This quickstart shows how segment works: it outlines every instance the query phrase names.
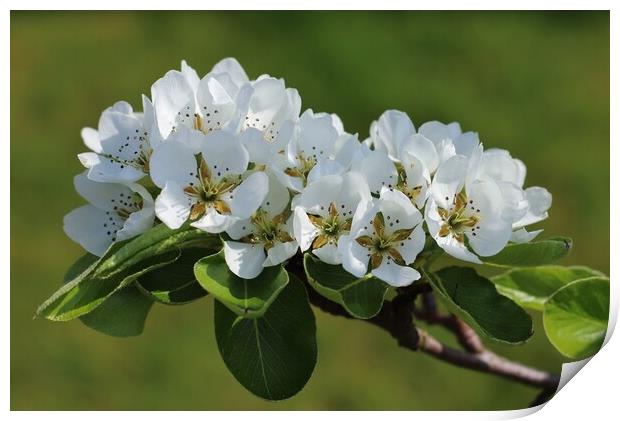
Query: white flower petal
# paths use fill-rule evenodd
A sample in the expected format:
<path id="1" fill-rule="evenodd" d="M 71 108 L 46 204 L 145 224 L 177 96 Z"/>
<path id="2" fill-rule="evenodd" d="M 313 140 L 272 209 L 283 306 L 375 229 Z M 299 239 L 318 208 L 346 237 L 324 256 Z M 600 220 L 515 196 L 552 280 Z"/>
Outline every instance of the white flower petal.
<path id="1" fill-rule="evenodd" d="M 154 151 L 150 159 L 150 175 L 154 183 L 161 188 L 168 182 L 174 182 L 183 187 L 189 186 L 191 182 L 196 184 L 198 179 L 196 158 L 190 149 L 184 145 L 178 142 L 166 141 Z"/>
<path id="2" fill-rule="evenodd" d="M 386 231 L 388 233 L 401 229 L 407 229 L 412 228 L 422 222 L 422 216 L 420 212 L 402 192 L 384 187 L 381 192 L 377 205 L 382 213 L 384 218 Z"/>
<path id="3" fill-rule="evenodd" d="M 179 122 L 183 124 L 189 124 L 193 119 L 195 111 L 195 94 L 187 78 L 182 72 L 171 70 L 152 85 L 151 94 L 153 104 L 158 128 L 163 138 L 167 138 L 173 127 L 177 126 Z"/>
<path id="4" fill-rule="evenodd" d="M 398 158 L 399 160 L 403 160 L 403 154 L 407 153 L 415 157 L 427 168 L 428 172 L 433 173 L 435 172 L 439 163 L 439 160 L 435 146 L 429 139 L 419 134 L 414 134 L 411 139 L 402 146 Z"/>
<path id="5" fill-rule="evenodd" d="M 63 220 L 64 231 L 69 238 L 78 243 L 89 252 L 100 257 L 113 241 L 117 230 L 122 224 L 122 219 L 115 214 L 111 216 L 104 211 L 91 205 L 86 205 L 75 209 L 65 216 Z M 113 221 L 108 219 L 112 217 Z M 115 225 L 111 225 L 114 221 Z"/>
<path id="6" fill-rule="evenodd" d="M 239 219 L 245 219 L 250 217 L 258 208 L 263 202 L 268 192 L 269 186 L 269 180 L 267 176 L 264 172 L 254 172 L 237 187 L 231 193 L 232 199 L 230 199 L 229 204 L 231 211 L 231 215 Z"/>
<path id="7" fill-rule="evenodd" d="M 209 233 L 215 234 L 223 232 L 231 228 L 234 224 L 240 220 L 240 218 L 232 215 L 224 215 L 209 207 L 206 211 L 203 217 L 190 224 L 194 227 Z"/>
<path id="8" fill-rule="evenodd" d="M 453 202 L 455 197 L 462 189 L 464 185 L 467 173 L 468 165 L 468 160 L 465 156 L 455 155 L 443 163 L 439 166 L 433 180 L 431 188 L 431 193 L 435 202 L 444 209 L 448 209 Z"/>
<path id="9" fill-rule="evenodd" d="M 473 263 L 481 264 L 482 262 L 477 256 L 466 248 L 464 244 L 456 240 L 452 234 L 448 234 L 448 235 L 444 237 L 436 236 L 435 239 L 438 245 L 447 253 L 457 259 Z"/>
<path id="10" fill-rule="evenodd" d="M 189 66 L 185 60 L 182 60 L 181 65 L 181 73 L 183 74 L 191 88 L 195 91 L 197 88 L 200 79 L 196 71 L 190 66 Z"/>
<path id="11" fill-rule="evenodd" d="M 263 267 L 274 266 L 280 264 L 286 261 L 297 253 L 298 245 L 296 241 L 289 241 L 291 242 L 279 243 L 267 251 L 267 257 L 263 263 Z"/>
<path id="12" fill-rule="evenodd" d="M 335 144 L 339 136 L 337 130 L 333 125 L 333 121 L 330 115 L 316 115 L 309 109 L 302 114 L 299 123 L 299 137 L 297 141 L 298 152 L 306 157 L 312 157 L 318 160 L 334 156 L 335 152 Z"/>
<path id="13" fill-rule="evenodd" d="M 379 206 L 375 204 L 375 201 L 361 201 L 358 205 L 354 213 L 350 233 L 355 238 L 359 237 L 359 236 L 368 234 L 371 232 L 372 222 L 373 218 L 379 210 Z"/>
<path id="14" fill-rule="evenodd" d="M 317 228 L 312 223 L 303 209 L 299 206 L 294 209 L 294 219 L 293 226 L 294 236 L 302 252 L 304 252 L 309 248 L 319 232 Z"/>
<path id="15" fill-rule="evenodd" d="M 116 210 L 121 207 L 130 208 L 135 202 L 134 192 L 127 185 L 112 183 L 102 183 L 93 181 L 88 178 L 85 172 L 74 176 L 74 185 L 77 192 L 86 200 L 98 208 L 104 210 Z"/>
<path id="16" fill-rule="evenodd" d="M 247 74 L 239 63 L 235 58 L 225 58 L 215 64 L 211 71 L 215 75 L 220 74 L 224 74 L 228 75 L 233 82 L 237 87 L 241 87 L 241 86 L 249 81 Z"/>
<path id="17" fill-rule="evenodd" d="M 318 257 L 322 262 L 333 265 L 337 265 L 342 263 L 342 257 L 336 245 L 330 242 L 317 249 L 313 249 L 312 253 Z"/>
<path id="18" fill-rule="evenodd" d="M 418 133 L 430 140 L 437 146 L 441 144 L 442 141 L 447 140 L 452 141 L 458 137 L 461 133 L 460 126 L 456 123 L 452 123 L 447 125 L 437 121 L 431 121 L 423 124 L 418 128 Z"/>
<path id="19" fill-rule="evenodd" d="M 156 121 L 155 112 L 153 105 L 151 101 L 146 95 L 142 95 L 143 111 L 144 116 L 143 121 L 143 125 L 145 132 L 147 132 L 148 139 L 151 149 L 155 149 L 157 147 L 162 144 L 163 140 Z"/>
<path id="20" fill-rule="evenodd" d="M 273 156 L 278 152 L 274 150 L 273 145 L 265 140 L 262 132 L 257 129 L 250 128 L 242 132 L 239 139 L 248 152 L 249 156 L 249 161 L 259 164 L 263 164 L 267 165 L 271 163 Z"/>
<path id="21" fill-rule="evenodd" d="M 189 216 L 192 207 L 196 200 L 189 197 L 177 183 L 170 181 L 165 184 L 163 189 L 155 200 L 155 212 L 158 218 L 167 226 L 172 229 L 177 229 L 186 221 Z"/>
<path id="22" fill-rule="evenodd" d="M 512 221 L 517 221 L 524 217 L 528 209 L 528 203 L 525 197 L 525 194 L 521 188 L 511 182 L 504 181 L 500 181 L 497 183 L 500 188 L 502 193 L 503 199 L 506 204 L 506 206 L 502 215 L 506 219 Z"/>
<path id="23" fill-rule="evenodd" d="M 420 209 L 423 207 L 429 194 L 430 178 L 429 172 L 425 166 L 416 156 L 412 155 L 407 152 L 403 152 L 401 155 L 401 163 L 406 175 L 406 185 L 410 193 L 414 193 L 413 188 L 419 188 L 414 203 Z"/>
<path id="24" fill-rule="evenodd" d="M 508 151 L 500 149 L 487 149 L 483 154 L 480 163 L 480 173 L 498 181 L 504 181 L 512 183 L 518 187 L 522 187 L 524 179 L 524 168 L 521 162 L 512 158 Z"/>
<path id="25" fill-rule="evenodd" d="M 362 174 L 365 178 L 372 193 L 378 194 L 383 186 L 392 187 L 396 186 L 398 179 L 398 174 L 395 166 L 386 153 L 378 151 L 371 151 L 367 156 L 360 159 L 356 159 L 352 164 L 352 171 Z"/>
<path id="26" fill-rule="evenodd" d="M 103 151 L 100 140 L 99 136 L 98 131 L 94 129 L 89 127 L 84 127 L 81 132 L 81 136 L 85 145 L 94 152 L 99 153 Z"/>
<path id="27" fill-rule="evenodd" d="M 513 224 L 513 228 L 517 228 L 533 224 L 548 218 L 548 210 L 551 206 L 552 202 L 552 195 L 545 189 L 541 187 L 530 187 L 525 190 L 525 194 L 528 205 L 528 211 L 522 219 Z"/>
<path id="28" fill-rule="evenodd" d="M 471 233 L 466 233 L 468 239 L 471 247 L 479 256 L 491 256 L 496 254 L 502 250 L 507 244 L 512 234 L 512 228 L 511 223 L 501 218 L 490 220 L 488 218 L 481 221 L 479 225 L 480 228 L 475 230 L 475 236 Z"/>
<path id="29" fill-rule="evenodd" d="M 345 134 L 344 135 L 340 135 L 338 139 L 335 144 L 335 152 L 336 150 L 335 160 L 339 162 L 344 168 L 349 169 L 356 155 L 362 146 L 358 139 L 358 134 L 351 135 Z"/>
<path id="30" fill-rule="evenodd" d="M 531 241 L 539 235 L 543 231 L 542 229 L 529 232 L 524 228 L 521 228 L 511 233 L 510 242 L 517 243 L 526 243 Z"/>
<path id="31" fill-rule="evenodd" d="M 252 84 L 254 91 L 250 100 L 247 118 L 245 123 L 247 127 L 253 127 L 260 130 L 264 130 L 270 128 L 272 121 L 275 125 L 274 118 L 282 106 L 287 100 L 285 85 L 283 81 L 272 77 L 262 77 Z"/>
<path id="32" fill-rule="evenodd" d="M 463 155 L 468 157 L 472 156 L 480 146 L 480 142 L 479 138 L 478 133 L 474 132 L 467 132 L 453 138 L 453 142 L 456 154 Z"/>
<path id="33" fill-rule="evenodd" d="M 244 219 L 242 220 L 238 220 L 227 229 L 226 232 L 233 240 L 237 240 L 250 234 L 254 232 L 255 227 L 252 223 L 250 219 Z"/>
<path id="34" fill-rule="evenodd" d="M 344 235 L 339 238 L 338 245 L 338 250 L 341 255 L 343 268 L 350 273 L 357 277 L 363 277 L 367 272 L 368 263 L 369 261 L 368 250 L 360 245 L 349 235 Z"/>
<path id="35" fill-rule="evenodd" d="M 376 124 L 371 127 L 371 136 L 377 150 L 383 150 L 393 159 L 398 159 L 399 154 L 402 147 L 411 140 L 411 138 L 415 133 L 415 128 L 408 115 L 402 111 L 394 110 L 386 110 L 379 118 Z"/>
<path id="36" fill-rule="evenodd" d="M 420 273 L 411 267 L 398 265 L 385 257 L 377 269 L 372 270 L 372 275 L 395 287 L 400 287 L 409 285 L 421 277 Z"/>
<path id="37" fill-rule="evenodd" d="M 150 229 L 154 223 L 155 214 L 153 205 L 148 206 L 139 211 L 131 213 L 125 222 L 122 229 L 117 232 L 117 238 L 119 241 L 131 238 L 143 233 Z"/>
<path id="38" fill-rule="evenodd" d="M 326 176 L 331 175 L 338 175 L 344 173 L 346 169 L 338 161 L 331 159 L 322 159 L 312 168 L 308 174 L 307 179 L 307 184 L 310 184 Z"/>
<path id="39" fill-rule="evenodd" d="M 240 277 L 246 279 L 252 279 L 257 277 L 263 270 L 263 263 L 266 257 L 263 245 L 249 244 L 231 241 L 225 241 L 223 245 L 225 260 L 231 272 Z"/>
<path id="40" fill-rule="evenodd" d="M 335 201 L 341 191 L 342 183 L 342 177 L 339 175 L 330 175 L 324 177 L 317 181 L 307 186 L 300 195 L 296 205 L 301 207 L 309 213 L 324 216 L 328 214 L 330 204 Z"/>
<path id="41" fill-rule="evenodd" d="M 415 260 L 418 254 L 423 250 L 425 243 L 425 234 L 421 223 L 416 227 L 410 237 L 411 239 L 404 240 L 399 244 L 394 247 L 400 252 L 406 264 L 412 264 Z"/>
<path id="42" fill-rule="evenodd" d="M 214 130 L 218 130 L 225 127 L 235 114 L 236 106 L 234 99 L 218 79 L 208 74 L 199 83 L 196 94 L 198 107 L 202 120 L 202 126 L 201 130 L 206 133 Z"/>
<path id="43" fill-rule="evenodd" d="M 271 173 L 266 173 L 268 180 L 268 191 L 261 205 L 261 209 L 266 212 L 269 217 L 273 218 L 282 213 L 287 207 L 290 201 L 290 195 L 289 191 L 279 180 L 276 176 Z"/>
<path id="44" fill-rule="evenodd" d="M 89 169 L 88 174 L 89 179 L 97 182 L 120 183 L 134 182 L 144 177 L 145 173 L 138 169 L 130 165 L 120 163 L 92 152 L 78 154 L 78 158 L 84 167 Z"/>
<path id="45" fill-rule="evenodd" d="M 228 175 L 239 175 L 246 171 L 249 161 L 249 155 L 247 151 L 243 146 L 238 136 L 226 131 L 221 130 L 212 132 L 205 136 L 205 140 L 201 147 L 202 156 L 205 160 L 212 172 L 212 177 L 216 180 L 220 179 Z"/>

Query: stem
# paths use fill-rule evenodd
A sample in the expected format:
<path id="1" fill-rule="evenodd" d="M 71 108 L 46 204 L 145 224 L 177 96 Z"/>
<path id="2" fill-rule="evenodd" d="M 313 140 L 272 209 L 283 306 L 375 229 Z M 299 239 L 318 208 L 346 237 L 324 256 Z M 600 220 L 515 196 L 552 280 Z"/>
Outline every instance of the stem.
<path id="1" fill-rule="evenodd" d="M 424 283 L 399 290 L 399 295 L 392 301 L 386 301 L 378 314 L 371 319 L 357 319 L 350 315 L 342 306 L 323 297 L 306 283 L 310 302 L 325 312 L 333 315 L 363 321 L 379 327 L 388 332 L 400 346 L 415 351 L 419 351 L 455 366 L 498 376 L 530 386 L 543 389 L 531 406 L 546 402 L 556 392 L 559 382 L 559 375 L 545 372 L 499 356 L 486 348 L 474 330 L 461 320 L 452 315 L 446 316 L 437 313 L 432 292 Z M 454 333 L 464 350 L 455 349 L 445 345 L 424 330 L 414 325 L 413 320 L 414 314 L 417 319 L 442 326 Z M 415 309 L 413 303 L 416 297 L 422 293 L 425 310 L 419 311 Z M 288 269 L 297 274 L 302 280 L 306 279 L 303 272 L 290 263 Z"/>

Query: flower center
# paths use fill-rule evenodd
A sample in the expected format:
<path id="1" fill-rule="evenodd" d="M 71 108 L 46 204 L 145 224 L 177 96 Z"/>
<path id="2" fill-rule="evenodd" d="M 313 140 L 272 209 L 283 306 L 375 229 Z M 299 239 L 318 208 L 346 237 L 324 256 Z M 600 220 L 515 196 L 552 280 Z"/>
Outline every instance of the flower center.
<path id="1" fill-rule="evenodd" d="M 255 225 L 256 229 L 253 233 L 243 237 L 240 241 L 247 243 L 254 244 L 262 243 L 266 250 L 269 250 L 279 242 L 283 243 L 293 241 L 293 238 L 283 229 L 283 225 L 287 218 L 289 212 L 288 210 L 278 215 L 273 218 L 269 218 L 268 214 L 264 210 L 260 209 L 251 217 L 251 222 Z"/>
<path id="2" fill-rule="evenodd" d="M 408 229 L 399 229 L 391 234 L 386 233 L 384 218 L 382 213 L 378 212 L 373 219 L 372 224 L 374 232 L 369 235 L 364 235 L 356 238 L 356 242 L 369 250 L 370 264 L 371 270 L 379 267 L 383 261 L 385 255 L 389 260 L 393 260 L 397 265 L 406 266 L 404 259 L 397 249 L 398 245 L 402 246 L 405 240 L 410 240 L 414 228 Z"/>
<path id="3" fill-rule="evenodd" d="M 398 182 L 396 188 L 404 194 L 409 198 L 411 202 L 415 204 L 416 201 L 422 191 L 423 186 L 421 185 L 410 187 L 407 182 L 407 177 L 405 169 L 401 163 L 397 163 L 396 166 L 398 174 Z"/>
<path id="4" fill-rule="evenodd" d="M 439 231 L 439 236 L 444 237 L 452 234 L 457 241 L 464 243 L 464 235 L 466 231 L 470 230 L 473 236 L 477 235 L 475 231 L 480 228 L 478 224 L 480 220 L 480 210 L 475 205 L 473 200 L 467 198 L 464 191 L 455 196 L 452 207 L 448 209 L 438 208 L 438 212 L 442 220 L 442 224 Z"/>
<path id="5" fill-rule="evenodd" d="M 197 199 L 197 203 L 194 204 L 190 212 L 190 220 L 195 220 L 204 214 L 207 208 L 211 207 L 221 214 L 230 214 L 231 210 L 227 203 L 221 198 L 224 194 L 230 192 L 240 184 L 241 179 L 240 175 L 231 180 L 227 176 L 218 180 L 214 180 L 210 169 L 205 160 L 201 156 L 199 166 L 198 177 L 199 183 L 195 186 L 193 182 L 188 186 L 184 188 L 184 192 L 189 196 Z"/>
<path id="6" fill-rule="evenodd" d="M 312 215 L 307 215 L 315 227 L 319 229 L 320 233 L 314 240 L 312 244 L 312 249 L 317 249 L 323 246 L 329 242 L 336 242 L 338 238 L 341 234 L 350 230 L 352 220 L 351 218 L 347 219 L 340 217 L 339 212 L 338 214 L 336 203 L 332 202 L 329 207 L 329 216 L 323 217 Z"/>
<path id="7" fill-rule="evenodd" d="M 316 158 L 312 157 L 307 158 L 301 154 L 297 156 L 298 166 L 296 167 L 290 167 L 286 168 L 284 172 L 289 176 L 297 178 L 301 178 L 304 186 L 306 185 L 309 172 L 313 169 L 316 164 Z"/>

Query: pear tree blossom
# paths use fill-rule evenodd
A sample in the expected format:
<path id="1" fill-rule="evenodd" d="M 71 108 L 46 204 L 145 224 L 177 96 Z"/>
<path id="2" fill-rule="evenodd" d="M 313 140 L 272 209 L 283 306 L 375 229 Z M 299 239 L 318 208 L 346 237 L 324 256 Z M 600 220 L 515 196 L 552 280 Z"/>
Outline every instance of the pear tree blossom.
<path id="1" fill-rule="evenodd" d="M 370 191 L 364 179 L 360 174 L 352 172 L 341 175 L 328 175 L 307 186 L 297 198 L 294 211 L 294 233 L 302 252 L 312 248 L 312 253 L 324 262 L 330 264 L 340 264 L 342 260 L 338 247 L 338 242 L 341 236 L 349 234 L 355 210 L 360 202 L 367 202 L 371 200 Z"/>
<path id="2" fill-rule="evenodd" d="M 86 152 L 78 155 L 79 160 L 88 170 L 88 177 L 92 180 L 102 182 L 135 182 L 149 173 L 149 160 L 152 152 L 152 148 L 149 140 L 153 116 L 152 105 L 149 99 L 143 96 L 144 113 L 135 113 L 130 104 L 121 100 L 105 110 L 100 118 L 97 130 L 87 127 L 82 130 L 82 137 L 85 144 L 93 152 Z"/>
<path id="3" fill-rule="evenodd" d="M 239 220 L 249 218 L 258 208 L 269 191 L 267 175 L 261 171 L 248 171 L 249 157 L 238 136 L 226 131 L 215 131 L 207 135 L 184 130 L 175 133 L 170 139 L 155 150 L 151 159 L 151 176 L 155 184 L 162 189 L 155 202 L 155 210 L 157 217 L 169 227 L 173 229 L 179 228 L 186 220 L 192 221 L 191 225 L 210 233 L 219 233 L 226 230 Z M 198 153 L 187 146 L 187 137 L 194 139 L 199 147 Z"/>
<path id="4" fill-rule="evenodd" d="M 269 192 L 258 209 L 249 218 L 240 220 L 234 223 L 227 231 L 232 241 L 224 241 L 224 256 L 230 270 L 241 278 L 252 279 L 258 276 L 262 271 L 264 267 L 274 266 L 283 263 L 294 255 L 298 248 L 298 244 L 293 235 L 293 216 L 290 210 L 290 191 L 272 175 L 269 180 Z"/>
<path id="5" fill-rule="evenodd" d="M 146 231 L 153 226 L 155 216 L 153 199 L 146 189 L 140 185 L 135 183 L 124 184 L 95 182 L 88 178 L 86 171 L 74 177 L 74 185 L 78 193 L 86 200 L 88 204 L 75 209 L 64 217 L 64 232 L 72 239 L 94 255 L 101 256 L 113 242 L 124 240 L 134 237 Z"/>
<path id="6" fill-rule="evenodd" d="M 286 141 L 285 159 L 273 161 L 274 171 L 288 188 L 300 192 L 307 185 L 325 175 L 341 174 L 347 170 L 355 153 L 356 146 L 360 146 L 355 136 L 347 135 L 341 128 L 341 123 L 339 117 L 324 113 L 315 113 L 309 109 L 304 112 L 297 123 L 287 131 L 289 137 Z"/>
<path id="7" fill-rule="evenodd" d="M 299 250 L 312 253 L 325 263 L 340 266 L 359 277 L 371 272 L 392 285 L 408 284 L 420 276 L 411 266 L 425 244 L 424 218 L 429 236 L 449 255 L 470 262 L 481 263 L 480 257 L 493 256 L 511 242 L 529 242 L 542 230 L 526 231 L 526 227 L 546 218 L 552 197 L 543 187 L 524 187 L 526 166 L 503 149 L 484 149 L 476 132 L 462 132 L 459 123 L 424 122 L 417 129 L 410 117 L 400 110 L 387 110 L 370 125 L 369 136 L 363 143 L 347 131 L 338 115 L 301 109 L 300 93 L 280 79 L 264 74 L 252 81 L 236 59 L 226 58 L 217 63 L 203 78 L 183 60 L 180 70 L 171 70 L 153 84 L 150 98 L 143 96 L 143 113 L 135 113 L 129 103 L 120 101 L 102 113 L 97 130 L 85 128 L 81 134 L 91 151 L 78 155 L 93 183 L 125 183 L 129 189 L 144 191 L 136 181 L 155 184 L 156 199 L 149 202 L 157 220 L 176 230 L 186 222 L 210 234 L 225 234 L 225 256 L 232 272 L 246 279 L 257 277 L 263 267 L 285 262 Z M 399 224 L 398 235 L 392 229 Z"/>
<path id="8" fill-rule="evenodd" d="M 358 277 L 362 277 L 369 273 L 393 286 L 406 286 L 420 278 L 420 273 L 410 266 L 424 247 L 425 237 L 422 225 L 423 218 L 420 212 L 402 192 L 384 187 L 381 191 L 379 198 L 368 201 L 360 202 L 355 212 L 349 234 L 339 237 L 338 248 L 341 254 L 344 269 Z"/>

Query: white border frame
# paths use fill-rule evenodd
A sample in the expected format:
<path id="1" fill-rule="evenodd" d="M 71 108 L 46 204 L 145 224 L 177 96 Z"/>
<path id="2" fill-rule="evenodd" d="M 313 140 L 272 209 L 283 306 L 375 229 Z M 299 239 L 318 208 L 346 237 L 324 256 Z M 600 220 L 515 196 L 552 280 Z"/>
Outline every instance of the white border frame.
<path id="1" fill-rule="evenodd" d="M 484 412 L 422 412 L 354 413 L 361 420 L 384 416 L 393 419 L 446 419 L 473 420 L 517 418 L 536 411 L 530 419 L 609 419 L 611 414 L 617 413 L 618 403 L 617 395 L 620 348 L 619 339 L 610 336 L 617 318 L 619 288 L 616 280 L 618 273 L 618 248 L 612 240 L 610 266 L 612 310 L 610 317 L 610 327 L 604 348 L 588 362 L 588 369 L 582 371 L 559 392 L 541 411 L 531 410 Z M 611 175 L 610 210 L 620 209 L 617 190 L 620 173 L 620 166 L 615 166 L 612 157 L 620 157 L 618 115 L 618 76 L 620 72 L 618 49 L 620 18 L 620 3 L 616 1 L 575 1 L 529 0 L 496 2 L 479 0 L 462 1 L 420 2 L 389 0 L 376 1 L 360 0 L 354 4 L 361 9 L 376 10 L 409 9 L 430 10 L 573 10 L 585 7 L 589 10 L 610 10 L 610 81 L 611 97 L 610 108 L 611 124 L 610 159 Z M 9 68 L 6 64 L 10 58 L 10 8 L 17 10 L 46 9 L 49 5 L 46 1 L 9 0 L 2 3 L 8 6 L 2 20 L 1 42 L 5 65 L 1 66 L 3 93 L 0 114 L 0 125 L 3 129 L 5 139 L 0 143 L 2 162 L 0 169 L 3 180 L 10 180 L 10 87 Z M 10 340 L 10 236 L 5 234 L 2 244 L 3 291 L 2 322 L 2 339 L 0 371 L 0 400 L 3 410 L 8 412 L 10 408 L 10 349 L 8 345 Z M 246 412 L 216 412 L 206 415 L 199 412 L 168 413 L 144 412 L 91 412 L 86 415 L 79 412 L 9 412 L 10 419 L 27 419 L 44 416 L 52 420 L 78 419 L 87 416 L 95 420 L 106 419 L 112 416 L 121 420 L 138 417 L 152 420 L 181 416 L 202 421 L 205 416 L 227 419 L 250 416 Z M 276 10 L 345 9 L 350 5 L 343 1 L 325 0 L 286 2 L 275 0 L 263 0 L 259 2 L 230 0 L 209 5 L 212 10 L 252 9 L 262 8 Z M 105 2 L 56 0 L 52 5 L 57 9 L 112 9 L 127 10 L 144 6 L 148 9 L 179 9 L 181 5 L 188 9 L 198 9 L 205 5 L 204 1 L 187 0 L 181 4 L 156 0 L 129 3 L 121 0 L 109 0 Z M 307 421 L 318 416 L 336 419 L 350 414 L 338 412 L 316 414 L 312 412 L 297 412 L 292 416 Z M 269 420 L 290 418 L 292 414 L 285 412 L 254 412 L 251 416 L 254 420 Z M 2 232 L 10 233 L 10 217 L 9 206 L 0 207 Z M 611 218 L 611 239 L 616 238 L 620 233 L 617 219 Z"/>

